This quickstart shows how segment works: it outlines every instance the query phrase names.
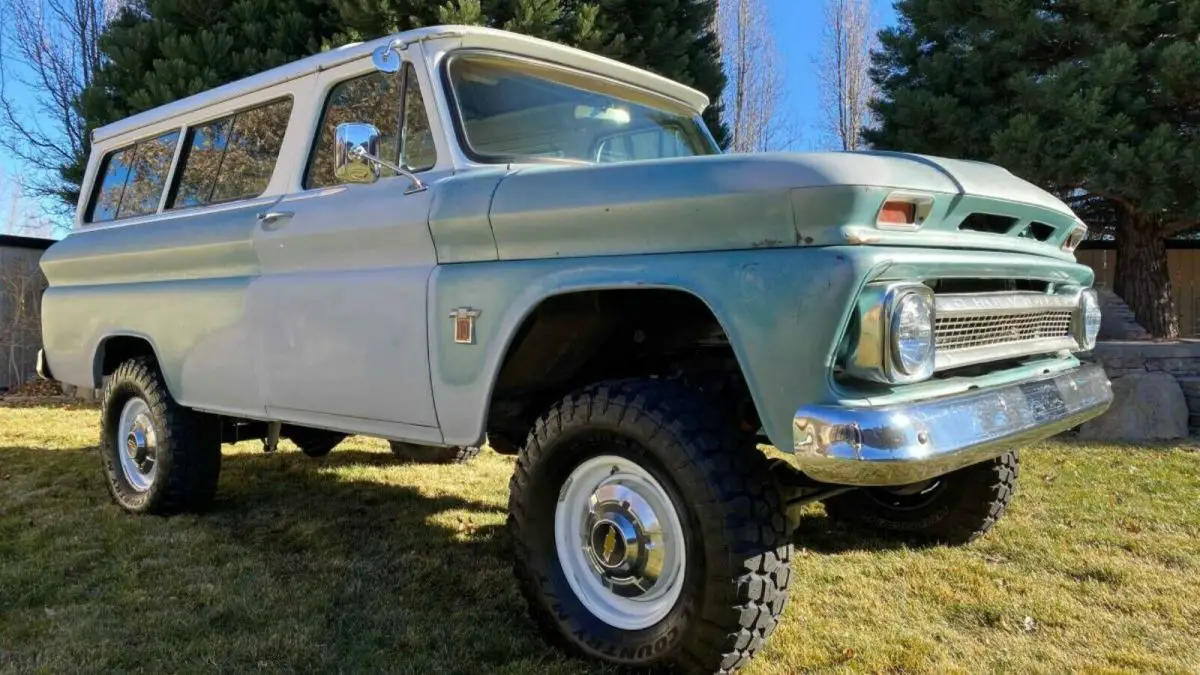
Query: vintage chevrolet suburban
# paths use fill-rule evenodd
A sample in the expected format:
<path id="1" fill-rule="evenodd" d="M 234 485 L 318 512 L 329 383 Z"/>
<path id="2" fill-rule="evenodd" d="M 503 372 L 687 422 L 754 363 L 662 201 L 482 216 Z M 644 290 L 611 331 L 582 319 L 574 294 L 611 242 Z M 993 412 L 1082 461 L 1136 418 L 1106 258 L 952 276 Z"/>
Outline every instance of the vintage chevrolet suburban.
<path id="1" fill-rule="evenodd" d="M 1058 199 L 993 165 L 895 153 L 722 155 L 698 117 L 709 101 L 695 90 L 604 58 L 543 41 L 475 27 L 436 27 L 336 49 L 98 128 L 74 231 L 45 254 L 43 374 L 83 387 L 104 387 L 100 452 L 112 497 L 131 513 L 167 513 L 202 507 L 216 491 L 223 441 L 289 438 L 309 455 L 324 455 L 349 433 L 386 438 L 411 458 L 466 460 L 487 438 L 496 452 L 517 454 L 509 516 L 518 582 L 537 624 L 571 650 L 619 664 L 726 673 L 746 664 L 771 634 L 787 600 L 792 545 L 789 514 L 815 499 L 845 525 L 957 543 L 979 537 L 1002 515 L 1016 488 L 1019 446 L 1067 429 L 1105 410 L 1112 398 L 1105 374 L 1072 356 L 1093 346 L 1100 321 L 1091 272 L 1072 257 L 1087 229 Z M 762 440 L 790 455 L 790 462 L 768 459 Z"/>

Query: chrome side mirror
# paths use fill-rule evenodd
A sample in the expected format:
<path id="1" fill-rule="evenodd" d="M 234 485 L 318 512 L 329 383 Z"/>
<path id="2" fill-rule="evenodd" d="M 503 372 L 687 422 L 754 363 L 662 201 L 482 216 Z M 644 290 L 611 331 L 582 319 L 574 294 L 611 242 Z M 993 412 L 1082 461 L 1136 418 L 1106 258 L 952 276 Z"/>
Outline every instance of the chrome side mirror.
<path id="1" fill-rule="evenodd" d="M 342 123 L 337 126 L 335 137 L 335 177 L 340 181 L 348 183 L 373 183 L 380 178 L 380 167 L 386 167 L 410 180 L 410 186 L 406 194 L 423 191 L 428 187 L 413 173 L 397 165 L 382 159 L 378 156 L 380 141 L 380 133 L 374 125 L 365 123 Z"/>
<path id="2" fill-rule="evenodd" d="M 335 176 L 340 182 L 355 183 L 374 183 L 380 176 L 380 163 L 371 160 L 378 155 L 380 133 L 374 125 L 362 123 L 342 123 L 336 127 Z"/>
<path id="3" fill-rule="evenodd" d="M 379 72 L 392 73 L 399 72 L 403 60 L 400 51 L 403 47 L 403 43 L 398 40 L 394 40 L 391 44 L 378 47 L 372 52 L 372 58 L 373 64 Z"/>

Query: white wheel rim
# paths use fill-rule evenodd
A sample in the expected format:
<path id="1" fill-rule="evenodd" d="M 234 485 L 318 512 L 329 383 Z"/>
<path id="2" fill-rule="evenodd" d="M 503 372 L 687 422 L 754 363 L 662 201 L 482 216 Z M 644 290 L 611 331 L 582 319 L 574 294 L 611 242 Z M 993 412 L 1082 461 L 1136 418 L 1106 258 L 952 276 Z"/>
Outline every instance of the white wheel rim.
<path id="1" fill-rule="evenodd" d="M 558 558 L 570 587 L 583 605 L 598 619 L 618 629 L 637 630 L 647 628 L 662 620 L 677 603 L 682 589 L 686 564 L 686 544 L 678 511 L 667 492 L 649 472 L 631 460 L 609 455 L 586 460 L 573 471 L 561 487 L 555 515 L 555 540 Z"/>
<path id="2" fill-rule="evenodd" d="M 115 446 L 123 475 L 131 488 L 138 492 L 148 491 L 153 484 L 157 473 L 157 435 L 151 418 L 148 404 L 141 397 L 135 397 L 127 401 L 122 410 L 115 433 Z"/>

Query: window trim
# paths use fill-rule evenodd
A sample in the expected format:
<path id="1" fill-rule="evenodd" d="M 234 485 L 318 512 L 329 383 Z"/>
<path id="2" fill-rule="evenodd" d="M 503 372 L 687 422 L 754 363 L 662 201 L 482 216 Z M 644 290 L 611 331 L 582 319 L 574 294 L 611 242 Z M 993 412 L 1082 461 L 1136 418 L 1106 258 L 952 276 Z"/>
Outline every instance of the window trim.
<path id="1" fill-rule="evenodd" d="M 166 130 L 154 135 L 139 138 L 125 145 L 106 151 L 101 159 L 91 186 L 83 220 L 85 226 L 109 224 L 125 220 L 150 216 L 161 213 L 163 202 L 162 198 L 170 191 L 170 185 L 174 172 L 174 163 L 177 159 L 185 126 Z M 125 189 L 128 184 L 128 174 L 122 186 L 122 195 L 118 205 L 115 217 L 105 220 L 95 221 L 94 214 L 107 170 L 113 157 L 117 154 L 134 148 L 140 144 L 168 136 L 173 133 L 177 135 L 175 148 L 173 152 L 172 161 L 164 178 L 163 188 L 155 211 L 151 212 L 125 216 L 120 216 L 120 206 L 123 202 Z"/>
<path id="2" fill-rule="evenodd" d="M 584 75 L 619 87 L 639 92 L 651 98 L 660 100 L 668 107 L 677 107 L 697 122 L 703 130 L 703 134 L 711 140 L 711 136 L 701 118 L 701 114 L 696 112 L 684 102 L 668 95 L 621 80 L 584 69 L 568 66 L 555 62 L 496 49 L 469 47 L 452 50 L 441 60 L 439 76 L 449 109 L 454 139 L 463 153 L 470 161 L 481 164 L 506 164 L 528 162 L 536 156 L 515 154 L 491 155 L 478 153 L 471 145 L 465 131 L 462 112 L 450 74 L 450 69 L 454 61 L 463 56 L 482 55 L 531 64 L 551 70 Z M 593 164 L 582 160 L 557 160 L 566 163 Z M 720 148 L 713 140 L 712 144 L 716 154 L 720 154 Z M 540 160 L 553 158 L 535 157 Z"/>
<path id="3" fill-rule="evenodd" d="M 437 166 L 438 156 L 435 142 L 433 163 L 426 167 L 415 169 L 407 165 L 404 160 L 405 145 L 407 138 L 406 134 L 407 124 L 408 85 L 410 81 L 416 85 L 428 126 L 432 135 L 432 123 L 428 109 L 427 98 L 421 88 L 420 79 L 417 75 L 416 65 L 410 60 L 406 60 L 402 68 L 403 80 L 401 88 L 400 117 L 398 129 L 400 138 L 397 165 L 408 170 L 412 173 L 418 174 L 433 170 Z"/>
<path id="4" fill-rule="evenodd" d="M 261 198 L 270 187 L 270 183 L 285 149 L 287 133 L 290 129 L 296 108 L 294 94 L 288 93 L 280 96 L 262 101 L 227 112 L 221 115 L 196 122 L 181 127 L 183 141 L 180 145 L 171 172 L 171 180 L 168 191 L 164 192 L 165 199 L 161 202 L 158 213 L 173 212 L 181 212 L 240 201 L 246 201 Z M 290 102 L 284 133 L 266 186 L 256 194 L 206 202 L 202 204 L 178 207 L 173 206 L 191 147 L 191 142 L 196 129 L 227 118 L 235 120 L 242 113 L 274 105 L 286 100 Z M 224 161 L 224 151 L 221 164 L 218 168 L 217 179 Z"/>

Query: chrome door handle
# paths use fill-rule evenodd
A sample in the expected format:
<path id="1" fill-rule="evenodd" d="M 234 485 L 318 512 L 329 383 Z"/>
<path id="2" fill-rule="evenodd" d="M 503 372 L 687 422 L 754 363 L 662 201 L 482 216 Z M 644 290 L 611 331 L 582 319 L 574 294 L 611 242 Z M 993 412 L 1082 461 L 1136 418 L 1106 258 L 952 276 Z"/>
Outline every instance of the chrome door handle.
<path id="1" fill-rule="evenodd" d="M 261 228 L 268 231 L 276 229 L 281 226 L 294 215 L 294 212 L 288 211 L 270 211 L 257 214 L 257 220 Z"/>

